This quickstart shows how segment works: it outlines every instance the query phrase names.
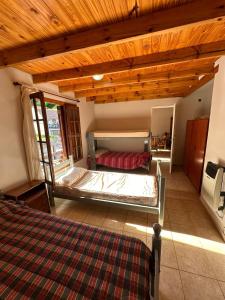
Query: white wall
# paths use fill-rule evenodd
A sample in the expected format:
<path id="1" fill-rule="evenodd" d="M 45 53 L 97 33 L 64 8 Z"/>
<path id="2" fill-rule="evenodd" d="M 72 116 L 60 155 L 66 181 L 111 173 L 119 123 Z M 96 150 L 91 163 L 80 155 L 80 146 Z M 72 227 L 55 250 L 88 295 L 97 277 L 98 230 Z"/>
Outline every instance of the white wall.
<path id="1" fill-rule="evenodd" d="M 162 107 L 160 108 L 153 108 L 152 111 L 152 117 L 151 115 L 152 120 L 151 127 L 152 135 L 155 136 L 162 136 L 165 132 L 169 133 L 170 131 L 171 117 L 173 117 L 173 108 L 171 107 Z"/>
<path id="2" fill-rule="evenodd" d="M 225 57 L 223 57 L 218 61 L 219 65 L 219 70 L 215 77 L 213 90 L 212 97 L 212 102 L 210 118 L 208 137 L 205 160 L 207 161 L 210 160 L 217 163 L 222 163 L 225 167 Z"/>
<path id="3" fill-rule="evenodd" d="M 116 103 L 100 104 L 96 104 L 95 108 L 96 128 L 104 130 L 115 130 L 138 129 L 147 129 L 151 130 L 151 108 L 158 106 L 167 106 L 172 105 L 178 102 L 180 98 L 169 98 L 165 99 L 157 99 L 140 101 L 120 102 Z M 143 141 L 135 141 L 134 139 L 128 140 L 112 140 L 112 139 L 105 142 L 98 143 L 102 146 L 108 147 L 112 150 L 117 151 L 127 151 L 128 149 L 131 151 L 143 151 Z"/>
<path id="4" fill-rule="evenodd" d="M 27 180 L 26 167 L 22 134 L 22 112 L 20 108 L 20 88 L 13 85 L 13 81 L 17 81 L 32 85 L 32 77 L 28 74 L 13 68 L 7 68 L 0 71 L 0 103 L 1 107 L 0 116 L 0 135 L 1 139 L 0 144 L 0 189 L 7 189 L 13 186 L 15 186 Z M 83 99 L 80 99 L 80 103 L 78 103 L 80 110 L 81 126 L 83 149 L 83 159 L 76 164 L 80 166 L 86 166 L 87 149 L 86 134 L 87 130 L 93 129 L 94 125 L 94 103 L 87 102 Z M 42 88 L 51 92 L 58 92 L 57 86 L 49 83 L 47 84 L 40 84 L 35 86 Z M 66 93 L 66 95 L 73 97 L 73 93 Z M 53 97 L 55 99 L 62 101 L 62 98 Z M 54 97 L 46 94 L 46 96 Z"/>
<path id="5" fill-rule="evenodd" d="M 213 161 L 211 162 L 217 163 L 225 167 L 225 57 L 223 57 L 218 60 L 219 66 L 219 70 L 215 77 L 214 82 L 212 97 L 212 102 L 209 127 L 207 144 L 206 148 L 205 163 L 204 171 L 208 161 Z M 214 220 L 216 220 L 216 224 L 221 228 L 221 232 L 223 232 L 224 240 L 225 238 L 224 230 L 225 226 L 225 215 L 223 219 L 218 218 L 215 212 L 213 215 Z M 203 174 L 203 181 L 201 195 L 204 200 L 205 193 L 204 195 L 206 181 Z M 223 191 L 225 187 L 225 177 L 224 175 L 223 187 Z"/>
<path id="6" fill-rule="evenodd" d="M 0 71 L 0 116 L 0 189 L 4 189 L 25 182 L 27 179 L 27 175 L 23 143 L 22 134 L 22 115 L 20 107 L 19 98 L 20 93 L 18 88 L 14 87 L 9 72 L 5 68 Z"/>
<path id="7" fill-rule="evenodd" d="M 191 120 L 205 116 L 209 117 L 210 113 L 212 95 L 213 85 L 213 80 L 208 83 L 202 87 L 186 97 L 182 98 L 182 100 L 178 103 L 176 112 L 177 116 L 177 120 L 176 127 L 178 127 L 175 133 L 177 159 L 177 163 L 180 165 L 183 164 L 184 154 L 184 149 L 186 130 L 186 126 L 187 120 Z M 201 100 L 199 103 L 199 98 Z"/>

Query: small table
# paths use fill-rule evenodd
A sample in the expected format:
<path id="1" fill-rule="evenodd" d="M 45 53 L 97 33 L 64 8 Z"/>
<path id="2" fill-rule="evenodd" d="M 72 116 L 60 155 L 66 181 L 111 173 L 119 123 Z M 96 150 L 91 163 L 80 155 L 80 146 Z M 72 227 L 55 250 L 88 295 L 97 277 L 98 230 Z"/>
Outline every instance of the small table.
<path id="1" fill-rule="evenodd" d="M 33 180 L 35 181 L 28 182 L 16 188 L 6 191 L 4 195 L 6 199 L 10 199 L 15 201 L 16 203 L 23 202 L 30 207 L 44 212 L 50 213 L 50 209 L 48 196 L 46 188 L 45 182 L 37 180 Z"/>

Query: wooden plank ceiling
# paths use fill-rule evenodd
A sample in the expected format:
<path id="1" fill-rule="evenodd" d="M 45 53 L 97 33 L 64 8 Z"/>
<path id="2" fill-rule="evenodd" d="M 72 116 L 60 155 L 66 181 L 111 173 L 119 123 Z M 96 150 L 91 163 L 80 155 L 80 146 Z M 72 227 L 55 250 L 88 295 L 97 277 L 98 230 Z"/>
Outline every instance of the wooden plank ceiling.
<path id="1" fill-rule="evenodd" d="M 73 91 L 76 97 L 86 97 L 87 101 L 101 103 L 185 96 L 213 78 L 217 70 L 214 66 L 215 61 L 225 53 L 225 0 L 129 0 L 33 0 L 22 0 L 18 1 L 0 0 L 0 66 L 12 66 L 33 75 L 34 83 L 51 81 L 58 85 L 60 92 Z M 95 74 L 105 74 L 102 80 L 96 81 L 91 77 Z"/>

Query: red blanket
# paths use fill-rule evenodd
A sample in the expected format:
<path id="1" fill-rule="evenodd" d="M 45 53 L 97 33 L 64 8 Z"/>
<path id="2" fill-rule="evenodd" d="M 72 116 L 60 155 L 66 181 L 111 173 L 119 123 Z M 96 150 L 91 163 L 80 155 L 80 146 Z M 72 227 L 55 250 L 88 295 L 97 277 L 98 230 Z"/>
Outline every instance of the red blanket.
<path id="1" fill-rule="evenodd" d="M 134 299 L 149 300 L 149 274 L 151 253 L 141 240 L 109 232 L 83 224 L 71 222 L 71 221 L 33 210 L 27 207 L 15 205 L 6 201 L 0 201 L 0 299 L 34 299 L 38 300 L 49 299 L 80 299 L 84 300 L 91 299 Z"/>
<path id="2" fill-rule="evenodd" d="M 135 152 L 107 152 L 103 154 L 99 157 L 95 159 L 97 164 L 112 168 L 125 169 L 135 169 L 144 166 L 148 162 L 151 157 L 150 153 L 146 152 L 137 153 Z"/>

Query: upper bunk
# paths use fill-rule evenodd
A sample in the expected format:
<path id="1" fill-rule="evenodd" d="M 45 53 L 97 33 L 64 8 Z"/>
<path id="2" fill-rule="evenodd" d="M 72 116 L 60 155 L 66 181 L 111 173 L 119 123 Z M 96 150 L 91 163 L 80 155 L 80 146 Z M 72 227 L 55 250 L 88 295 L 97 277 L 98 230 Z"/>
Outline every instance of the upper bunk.
<path id="1" fill-rule="evenodd" d="M 102 130 L 92 131 L 88 133 L 93 139 L 100 139 L 117 138 L 149 138 L 150 136 L 150 132 L 148 129 L 144 129 L 142 130 Z"/>

